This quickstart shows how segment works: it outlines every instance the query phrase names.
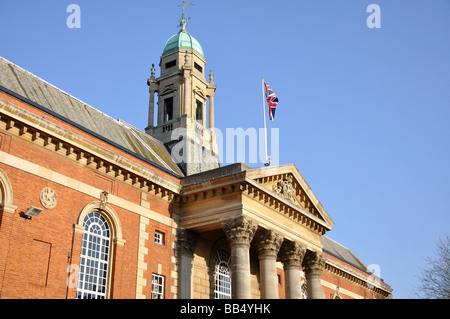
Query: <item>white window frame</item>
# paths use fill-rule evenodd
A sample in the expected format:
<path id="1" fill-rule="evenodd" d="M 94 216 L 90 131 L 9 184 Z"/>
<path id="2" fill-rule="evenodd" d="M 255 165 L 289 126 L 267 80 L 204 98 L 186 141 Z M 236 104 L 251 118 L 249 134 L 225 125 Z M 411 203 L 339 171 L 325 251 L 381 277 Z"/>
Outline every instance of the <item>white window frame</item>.
<path id="1" fill-rule="evenodd" d="M 160 245 L 165 246 L 165 234 L 163 232 L 155 230 L 155 236 L 154 241 L 155 243 Z"/>
<path id="2" fill-rule="evenodd" d="M 306 285 L 302 285 L 301 288 L 301 299 L 308 299 L 307 293 L 307 289 Z"/>
<path id="3" fill-rule="evenodd" d="M 152 274 L 152 279 L 151 294 L 151 298 L 154 299 L 164 299 L 164 289 L 165 277 L 160 275 L 154 274 Z"/>
<path id="4" fill-rule="evenodd" d="M 230 257 L 230 253 L 222 248 L 217 250 L 216 255 L 214 261 L 214 299 L 231 299 L 231 276 Z"/>
<path id="5" fill-rule="evenodd" d="M 111 230 L 108 222 L 103 215 L 95 211 L 93 211 L 86 215 L 83 224 L 84 228 L 81 251 L 77 293 L 77 299 L 106 299 L 108 290 L 108 279 L 109 263 L 111 248 Z"/>

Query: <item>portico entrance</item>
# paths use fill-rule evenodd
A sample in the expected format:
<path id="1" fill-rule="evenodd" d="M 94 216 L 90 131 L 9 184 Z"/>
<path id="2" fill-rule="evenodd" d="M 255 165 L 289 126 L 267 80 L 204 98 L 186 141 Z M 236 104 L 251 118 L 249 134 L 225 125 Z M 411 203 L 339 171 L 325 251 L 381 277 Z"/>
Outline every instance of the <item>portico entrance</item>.
<path id="1" fill-rule="evenodd" d="M 321 274 L 325 264 L 321 249 L 320 236 L 332 227 L 333 223 L 313 194 L 292 164 L 276 168 L 251 169 L 241 164 L 235 164 L 186 178 L 185 190 L 181 198 L 183 202 L 180 223 L 183 230 L 179 233 L 180 251 L 180 278 L 180 297 L 185 298 L 219 298 L 248 299 L 253 298 L 276 299 L 282 295 L 287 299 L 302 299 L 302 290 L 306 285 L 309 298 L 322 298 Z M 218 266 L 216 256 L 221 250 L 225 256 L 222 266 Z M 280 274 L 285 280 L 280 294 Z"/>

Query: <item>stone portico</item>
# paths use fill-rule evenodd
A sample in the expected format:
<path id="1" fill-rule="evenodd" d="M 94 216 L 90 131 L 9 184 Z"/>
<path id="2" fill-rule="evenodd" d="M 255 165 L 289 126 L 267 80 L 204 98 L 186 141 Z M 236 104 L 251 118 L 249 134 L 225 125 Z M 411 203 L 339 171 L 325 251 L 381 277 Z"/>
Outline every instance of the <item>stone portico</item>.
<path id="1" fill-rule="evenodd" d="M 333 226 L 333 222 L 302 178 L 295 166 L 289 165 L 272 168 L 252 169 L 242 164 L 236 164 L 190 176 L 184 180 L 180 222 L 183 232 L 179 234 L 182 242 L 180 276 L 185 279 L 180 282 L 180 295 L 184 298 L 209 298 L 214 285 L 212 262 L 215 250 L 220 246 L 226 247 L 230 252 L 231 284 L 231 298 L 244 299 L 256 297 L 272 299 L 279 298 L 279 271 L 284 271 L 285 285 L 284 297 L 298 300 L 302 295 L 301 273 L 303 268 L 310 298 L 322 298 L 321 275 L 325 265 L 320 237 Z"/>

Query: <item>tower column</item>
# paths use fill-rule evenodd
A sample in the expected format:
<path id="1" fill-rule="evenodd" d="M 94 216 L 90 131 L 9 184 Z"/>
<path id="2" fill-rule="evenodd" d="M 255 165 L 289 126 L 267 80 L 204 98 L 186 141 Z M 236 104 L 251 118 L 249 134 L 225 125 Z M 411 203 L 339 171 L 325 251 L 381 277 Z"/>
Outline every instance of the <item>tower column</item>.
<path id="1" fill-rule="evenodd" d="M 185 114 L 187 114 L 191 119 L 193 115 L 192 112 L 192 99 L 191 78 L 191 72 L 192 68 L 189 64 L 188 57 L 189 56 L 185 55 L 185 62 L 183 66 L 184 89 L 184 104 Z"/>
<path id="2" fill-rule="evenodd" d="M 214 96 L 209 96 L 209 129 L 212 130 L 214 129 Z"/>
<path id="3" fill-rule="evenodd" d="M 212 70 L 210 70 L 209 79 L 208 90 L 209 88 L 209 94 L 207 95 L 209 99 L 209 127 L 210 131 L 213 131 L 215 126 L 214 125 L 214 94 L 216 87 L 214 84 Z"/>
<path id="4" fill-rule="evenodd" d="M 148 123 L 148 127 L 153 127 L 154 125 L 154 98 L 155 90 L 150 89 L 150 97 L 149 108 Z"/>
<path id="5" fill-rule="evenodd" d="M 147 81 L 147 83 L 149 87 L 150 99 L 149 103 L 148 124 L 148 128 L 155 126 L 154 119 L 154 96 L 156 91 L 158 91 L 159 85 L 155 77 L 155 68 L 153 63 L 152 65 L 151 72 L 151 76 Z"/>
<path id="6" fill-rule="evenodd" d="M 283 236 L 272 230 L 262 230 L 257 233 L 254 240 L 257 250 L 260 267 L 260 286 L 261 298 L 266 299 L 279 299 L 278 286 L 278 281 L 276 261 L 277 261 L 277 254 L 283 241 Z"/>
<path id="7" fill-rule="evenodd" d="M 232 219 L 222 224 L 224 230 L 231 248 L 231 259 L 232 299 L 251 299 L 250 255 L 249 251 L 251 242 L 257 227 L 257 224 L 244 216 Z"/>
<path id="8" fill-rule="evenodd" d="M 202 129 L 203 135 L 206 130 L 206 103 L 202 104 Z"/>

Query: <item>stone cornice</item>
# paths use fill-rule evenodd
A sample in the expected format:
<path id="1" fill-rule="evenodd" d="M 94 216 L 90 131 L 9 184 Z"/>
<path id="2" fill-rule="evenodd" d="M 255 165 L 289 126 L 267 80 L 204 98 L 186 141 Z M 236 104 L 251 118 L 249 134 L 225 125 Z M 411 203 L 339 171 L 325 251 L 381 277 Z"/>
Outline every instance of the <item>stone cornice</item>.
<path id="1" fill-rule="evenodd" d="M 296 205 L 289 200 L 280 196 L 252 179 L 246 178 L 247 183 L 245 186 L 244 193 L 252 198 L 257 199 L 265 205 L 269 205 L 273 209 L 287 217 L 291 218 L 311 230 L 322 235 L 331 228 L 326 222 L 319 217 Z"/>
<path id="2" fill-rule="evenodd" d="M 369 282 L 368 278 L 370 277 L 370 274 L 361 272 L 354 269 L 348 266 L 341 262 L 335 260 L 326 255 L 326 253 L 324 254 L 325 260 L 325 271 L 326 271 L 356 284 L 362 287 L 373 291 L 385 297 L 387 297 L 393 291 L 391 287 L 385 283 L 380 279 L 376 287 L 373 282 Z"/>
<path id="3" fill-rule="evenodd" d="M 291 183 L 295 190 L 295 201 L 288 200 L 296 206 L 300 206 L 310 213 L 324 220 L 328 228 L 330 229 L 334 226 L 334 222 L 330 217 L 298 170 L 295 165 L 291 164 L 286 165 L 251 169 L 247 171 L 247 176 L 251 178 L 273 191 L 273 186 L 269 185 L 280 180 L 287 180 L 291 179 Z M 283 190 L 282 195 L 275 192 L 278 197 L 287 197 Z"/>
<path id="4" fill-rule="evenodd" d="M 211 200 L 219 196 L 242 194 L 253 200 L 257 201 L 263 205 L 270 208 L 280 214 L 302 225 L 313 232 L 323 235 L 326 231 L 330 230 L 330 226 L 323 220 L 319 217 L 309 212 L 305 209 L 278 195 L 261 184 L 246 176 L 246 171 L 232 174 L 213 179 L 209 179 L 205 182 L 199 181 L 183 187 L 181 195 L 181 202 L 185 205 L 195 205 L 202 201 Z"/>
<path id="5" fill-rule="evenodd" d="M 135 162 L 124 157 L 72 132 L 42 118 L 28 111 L 18 107 L 4 100 L 0 99 L 0 130 L 32 143 L 37 146 L 58 154 L 78 163 L 86 166 L 108 177 L 125 183 L 138 188 L 142 191 L 152 194 L 169 201 L 177 197 L 181 190 L 181 185 L 149 169 L 139 165 Z"/>

